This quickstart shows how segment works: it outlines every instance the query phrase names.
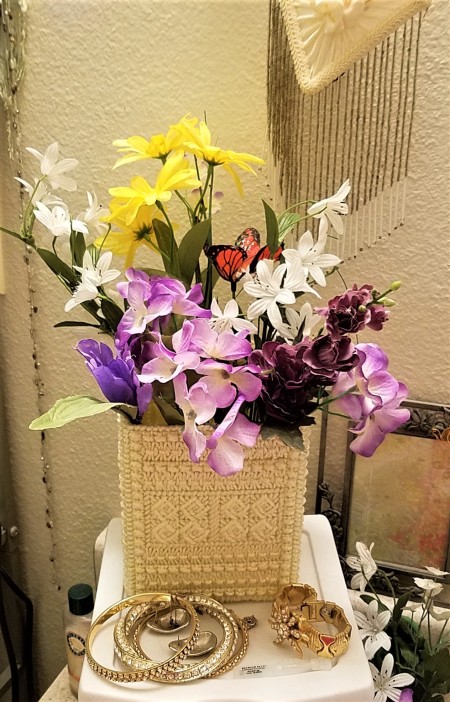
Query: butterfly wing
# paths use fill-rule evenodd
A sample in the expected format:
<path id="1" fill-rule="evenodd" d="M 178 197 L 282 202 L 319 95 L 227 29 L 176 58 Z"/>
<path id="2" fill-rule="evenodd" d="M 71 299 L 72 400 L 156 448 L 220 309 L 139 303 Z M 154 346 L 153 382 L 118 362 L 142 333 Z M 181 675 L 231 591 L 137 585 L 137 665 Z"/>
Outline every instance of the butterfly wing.
<path id="1" fill-rule="evenodd" d="M 283 245 L 279 246 L 273 255 L 271 254 L 269 245 L 265 245 L 258 250 L 254 256 L 250 257 L 245 261 L 244 266 L 250 273 L 254 273 L 256 269 L 257 263 L 262 260 L 271 259 L 275 261 L 279 260 L 282 254 L 283 250 Z"/>
<path id="2" fill-rule="evenodd" d="M 235 283 L 240 278 L 242 274 L 241 270 L 244 262 L 247 258 L 247 253 L 242 247 L 229 245 L 214 245 L 208 247 L 205 252 L 206 256 L 210 259 L 221 277 L 229 282 Z"/>
<path id="3" fill-rule="evenodd" d="M 241 247 L 247 254 L 248 259 L 253 256 L 259 251 L 260 247 L 260 235 L 258 231 L 253 227 L 249 227 L 242 232 L 237 239 L 235 243 L 236 246 Z"/>

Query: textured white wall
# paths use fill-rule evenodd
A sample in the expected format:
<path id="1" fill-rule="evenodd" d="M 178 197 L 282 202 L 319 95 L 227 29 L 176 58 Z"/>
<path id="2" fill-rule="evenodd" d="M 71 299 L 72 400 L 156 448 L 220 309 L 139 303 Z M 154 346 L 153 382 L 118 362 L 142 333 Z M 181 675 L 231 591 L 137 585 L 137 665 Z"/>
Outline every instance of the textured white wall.
<path id="1" fill-rule="evenodd" d="M 76 156 L 82 163 L 76 174 L 80 189 L 72 201 L 75 211 L 84 207 L 84 190 L 95 188 L 101 201 L 107 201 L 107 187 L 124 182 L 130 170 L 110 173 L 115 157 L 112 139 L 129 135 L 155 133 L 187 112 L 201 115 L 205 109 L 220 143 L 257 154 L 262 152 L 265 139 L 265 67 L 268 2 L 262 0 L 29 0 L 27 63 L 20 119 L 24 145 L 42 149 L 53 140 L 59 140 L 65 156 Z M 83 421 L 48 434 L 46 442 L 50 496 L 43 483 L 39 436 L 26 428 L 37 411 L 29 317 L 27 270 L 19 242 L 4 241 L 7 293 L 0 301 L 0 339 L 1 377 L 7 399 L 7 413 L 26 587 L 36 606 L 36 651 L 40 689 L 44 689 L 65 663 L 60 615 L 67 587 L 78 580 L 92 581 L 92 545 L 98 533 L 119 510 L 116 461 L 115 418 L 105 416 Z M 407 224 L 396 236 L 344 266 L 347 280 L 362 283 L 375 279 L 378 285 L 401 277 L 405 283 L 381 343 L 390 354 L 392 371 L 409 384 L 413 398 L 449 402 L 450 378 L 445 358 L 449 329 L 448 256 L 449 250 L 447 229 L 450 173 L 447 146 L 449 131 L 448 61 L 450 41 L 443 29 L 449 15 L 447 2 L 436 0 L 425 21 L 412 156 Z M 33 255 L 32 280 L 38 310 L 35 320 L 45 408 L 64 395 L 95 391 L 94 383 L 72 347 L 82 334 L 51 326 L 64 318 L 65 291 Z M 221 238 L 231 240 L 246 226 L 263 224 L 259 198 L 268 192 L 263 172 L 258 179 L 245 178 L 247 197 L 241 201 L 226 180 L 227 198 L 221 218 Z M 17 220 L 17 192 L 10 182 L 4 139 L 0 146 L 0 211 L 2 223 L 13 228 Z M 336 431 L 332 463 L 338 475 L 343 462 L 344 426 Z M 312 460 L 311 497 L 317 458 L 317 431 Z M 25 154 L 25 174 L 36 164 Z M 54 536 L 56 562 L 50 562 Z M 48 506 L 54 529 L 47 528 Z"/>

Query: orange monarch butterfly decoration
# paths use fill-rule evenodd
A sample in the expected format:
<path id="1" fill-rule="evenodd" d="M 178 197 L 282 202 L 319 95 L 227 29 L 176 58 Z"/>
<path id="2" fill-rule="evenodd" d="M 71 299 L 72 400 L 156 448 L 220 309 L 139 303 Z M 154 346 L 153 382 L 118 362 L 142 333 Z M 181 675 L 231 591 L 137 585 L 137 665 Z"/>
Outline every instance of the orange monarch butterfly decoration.
<path id="1" fill-rule="evenodd" d="M 260 233 L 254 228 L 251 227 L 244 230 L 236 240 L 235 245 L 212 245 L 204 249 L 205 254 L 212 262 L 220 276 L 234 287 L 239 279 L 247 272 L 254 273 L 256 269 L 257 264 L 260 260 L 272 258 L 277 262 L 281 256 L 283 249 L 282 245 L 278 248 L 272 256 L 268 245 L 260 247 Z"/>

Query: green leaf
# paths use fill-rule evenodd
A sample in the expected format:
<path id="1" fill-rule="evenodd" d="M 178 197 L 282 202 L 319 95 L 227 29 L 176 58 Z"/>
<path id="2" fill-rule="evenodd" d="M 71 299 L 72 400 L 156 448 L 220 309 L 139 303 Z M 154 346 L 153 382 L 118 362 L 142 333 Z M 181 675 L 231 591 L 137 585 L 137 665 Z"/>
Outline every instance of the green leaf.
<path id="1" fill-rule="evenodd" d="M 123 312 L 120 307 L 110 300 L 102 299 L 101 302 L 101 309 L 110 328 L 115 332 L 120 321 L 122 320 Z"/>
<path id="2" fill-rule="evenodd" d="M 43 430 L 60 427 L 77 419 L 97 415 L 115 407 L 124 406 L 124 403 L 115 403 L 105 402 L 89 396 L 71 396 L 57 401 L 53 407 L 47 412 L 31 422 L 29 428 L 35 430 Z"/>
<path id="3" fill-rule="evenodd" d="M 92 324 L 88 322 L 78 321 L 64 321 L 58 323 L 54 325 L 53 324 L 54 328 L 67 327 L 90 327 L 102 329 L 101 325 Z"/>
<path id="4" fill-rule="evenodd" d="M 403 614 L 403 610 L 410 598 L 413 591 L 412 589 L 399 596 L 394 607 L 393 611 L 392 618 L 394 622 L 398 622 Z"/>
<path id="5" fill-rule="evenodd" d="M 166 272 L 178 278 L 180 277 L 180 270 L 178 256 L 178 246 L 175 240 L 173 233 L 168 225 L 161 220 L 155 218 L 152 222 L 159 250 L 160 250 L 163 263 Z"/>
<path id="6" fill-rule="evenodd" d="M 50 250 L 38 248 L 37 252 L 51 270 L 58 276 L 62 277 L 67 283 L 73 287 L 77 286 L 78 278 L 73 269 L 69 266 Z"/>
<path id="7" fill-rule="evenodd" d="M 83 263 L 83 259 L 86 248 L 86 244 L 84 236 L 81 232 L 72 231 L 70 235 L 70 247 L 72 254 L 74 264 L 81 267 Z"/>
<path id="8" fill-rule="evenodd" d="M 214 266 L 212 266 L 212 270 L 211 274 L 212 280 L 211 286 L 211 290 L 213 290 L 219 278 L 219 274 Z M 201 272 L 201 278 L 202 288 L 204 291 L 206 287 L 207 269 L 207 268 Z"/>
<path id="9" fill-rule="evenodd" d="M 199 263 L 199 259 L 204 246 L 208 239 L 211 229 L 211 220 L 209 219 L 196 224 L 186 233 L 181 242 L 179 248 L 179 262 L 181 275 L 183 280 L 187 285 L 191 284 L 196 268 Z"/>
<path id="10" fill-rule="evenodd" d="M 184 425 L 184 418 L 183 416 L 176 407 L 175 403 L 160 396 L 153 395 L 153 400 L 157 406 L 161 414 L 168 425 Z"/>
<path id="11" fill-rule="evenodd" d="M 271 207 L 263 200 L 262 201 L 264 206 L 266 223 L 267 240 L 267 244 L 272 254 L 276 251 L 279 246 L 279 232 L 277 216 Z"/>
<path id="12" fill-rule="evenodd" d="M 278 239 L 279 243 L 281 243 L 287 235 L 302 219 L 302 218 L 299 214 L 290 212 L 286 212 L 278 217 L 278 228 L 279 232 Z"/>
<path id="13" fill-rule="evenodd" d="M 289 447 L 296 448 L 302 451 L 304 450 L 304 443 L 301 431 L 296 427 L 289 429 L 282 427 L 276 427 L 264 425 L 261 430 L 261 437 L 265 439 L 277 437 Z"/>
<path id="14" fill-rule="evenodd" d="M 432 699 L 434 692 L 444 694 L 450 692 L 450 652 L 447 648 L 443 648 L 432 655 L 425 650 L 421 650 L 420 653 L 423 661 L 424 675 L 423 683 L 427 691 L 428 695 L 424 700 Z"/>

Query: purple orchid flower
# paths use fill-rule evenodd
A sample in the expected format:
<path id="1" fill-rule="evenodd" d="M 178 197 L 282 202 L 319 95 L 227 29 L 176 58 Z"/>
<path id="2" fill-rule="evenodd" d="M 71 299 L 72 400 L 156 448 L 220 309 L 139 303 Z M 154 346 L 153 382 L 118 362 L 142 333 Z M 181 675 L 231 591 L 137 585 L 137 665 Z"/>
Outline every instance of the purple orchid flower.
<path id="1" fill-rule="evenodd" d="M 168 382 L 187 369 L 195 370 L 200 362 L 200 356 L 195 352 L 191 350 L 191 338 L 194 330 L 192 322 L 185 320 L 181 329 L 172 336 L 173 351 L 167 348 L 164 344 L 159 333 L 155 332 L 152 333 L 156 340 L 155 342 L 146 342 L 146 352 L 147 358 L 150 354 L 153 357 L 143 365 L 142 370 L 138 377 L 142 383 L 151 383 L 156 380 L 163 383 Z"/>
<path id="2" fill-rule="evenodd" d="M 259 366 L 253 365 L 233 366 L 229 364 L 210 359 L 206 359 L 197 366 L 196 371 L 202 376 L 202 383 L 207 389 L 209 393 L 214 399 L 218 408 L 224 408 L 229 406 L 234 402 L 238 391 L 244 397 L 246 401 L 254 401 L 260 394 L 262 387 L 262 381 L 256 376 L 260 371 Z"/>
<path id="3" fill-rule="evenodd" d="M 410 688 L 406 688 L 402 690 L 400 695 L 399 702 L 413 702 L 413 690 Z"/>
<path id="4" fill-rule="evenodd" d="M 86 365 L 95 378 L 106 399 L 111 402 L 120 402 L 138 407 L 138 412 L 142 417 L 152 398 L 152 386 L 141 386 L 136 375 L 134 363 L 131 357 L 125 360 L 121 358 L 114 358 L 112 350 L 106 344 L 90 339 L 86 339 L 78 342 L 76 349 L 86 360 Z"/>
<path id="5" fill-rule="evenodd" d="M 408 392 L 406 385 L 397 381 L 387 370 L 388 359 L 385 353 L 375 344 L 361 344 L 356 346 L 360 364 L 348 373 L 341 374 L 332 392 L 332 396 L 339 398 L 335 400 L 336 406 L 358 424 L 350 431 L 359 435 L 350 445 L 352 451 L 365 457 L 370 457 L 382 442 L 387 434 L 393 431 L 406 422 L 410 415 L 409 409 L 400 408 L 400 404 L 406 399 Z M 360 394 L 349 392 L 356 387 Z M 346 392 L 350 393 L 341 397 L 337 397 Z"/>
<path id="6" fill-rule="evenodd" d="M 235 334 L 231 331 L 226 331 L 219 333 L 210 328 L 206 319 L 193 319 L 194 330 L 191 339 L 192 346 L 204 358 L 212 358 L 226 360 L 236 360 L 245 358 L 251 353 L 252 349 L 251 343 L 245 338 L 249 333 L 248 329 Z"/>
<path id="7" fill-rule="evenodd" d="M 185 428 L 182 435 L 183 440 L 188 447 L 190 458 L 193 462 L 198 463 L 200 458 L 206 448 L 206 437 L 197 427 L 198 424 L 203 424 L 211 419 L 214 415 L 216 411 L 216 404 L 204 385 L 200 380 L 188 390 L 186 375 L 182 373 L 173 379 L 173 383 L 176 402 L 182 411 L 185 419 Z"/>
<path id="8" fill-rule="evenodd" d="M 257 440 L 261 427 L 247 419 L 239 410 L 245 400 L 244 396 L 239 394 L 237 399 L 221 423 L 206 441 L 206 445 L 210 450 L 207 462 L 216 473 L 223 476 L 229 476 L 243 469 L 244 453 L 242 446 L 253 447 Z"/>
<path id="9" fill-rule="evenodd" d="M 131 335 L 142 333 L 150 322 L 157 320 L 163 322 L 171 314 L 175 314 L 200 318 L 211 318 L 211 311 L 200 307 L 198 303 L 204 301 L 200 284 L 195 284 L 189 292 L 180 281 L 170 278 L 154 276 L 150 277 L 143 272 L 130 268 L 126 270 L 126 276 L 129 282 L 118 283 L 117 288 L 120 293 L 127 301 L 129 306 L 119 323 L 116 336 L 116 344 L 118 348 L 123 347 Z"/>

